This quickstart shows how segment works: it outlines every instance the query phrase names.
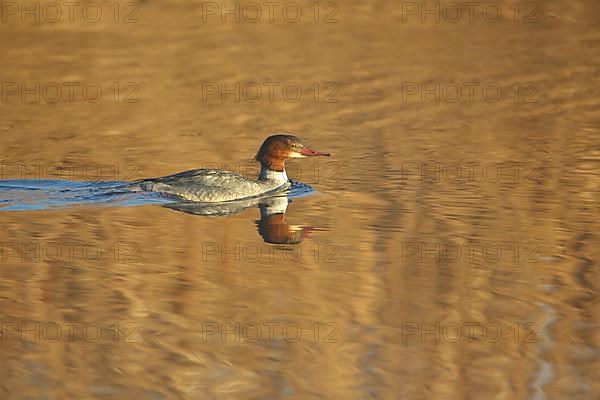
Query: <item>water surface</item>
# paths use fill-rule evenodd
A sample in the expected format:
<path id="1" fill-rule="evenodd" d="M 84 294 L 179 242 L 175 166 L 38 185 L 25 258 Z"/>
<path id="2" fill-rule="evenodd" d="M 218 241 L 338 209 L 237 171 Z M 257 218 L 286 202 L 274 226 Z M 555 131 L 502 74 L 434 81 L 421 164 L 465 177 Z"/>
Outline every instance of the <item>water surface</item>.
<path id="1" fill-rule="evenodd" d="M 27 195 L 0 204 L 0 322 L 2 329 L 1 398 L 280 399 L 595 399 L 599 392 L 598 224 L 600 187 L 598 6 L 595 2 L 540 2 L 537 23 L 514 23 L 509 2 L 498 2 L 505 12 L 500 23 L 405 20 L 397 1 L 338 2 L 337 23 L 239 22 L 204 19 L 197 2 L 139 2 L 138 22 L 8 23 L 0 25 L 3 44 L 2 82 L 63 82 L 98 83 L 104 96 L 95 103 L 80 96 L 55 102 L 11 95 L 0 105 L 1 167 L 2 193 L 11 193 L 15 183 L 31 185 Z M 166 207 L 160 198 L 130 198 L 116 190 L 105 205 L 87 197 L 90 189 L 110 190 L 112 184 L 214 165 L 253 175 L 250 160 L 267 134 L 293 132 L 314 148 L 336 154 L 331 160 L 296 160 L 289 166 L 290 177 L 312 186 L 318 193 L 282 206 L 251 207 L 221 218 L 207 218 Z M 236 82 L 295 82 L 305 90 L 296 103 L 276 92 L 275 98 L 252 102 L 246 97 L 203 96 L 203 83 L 234 86 Z M 421 83 L 497 83 L 505 94 L 497 101 L 463 95 L 458 102 L 406 94 Z M 136 102 L 124 102 L 133 81 Z M 36 196 L 44 186 L 44 208 Z M 117 81 L 120 92 L 115 103 L 113 86 Z"/>

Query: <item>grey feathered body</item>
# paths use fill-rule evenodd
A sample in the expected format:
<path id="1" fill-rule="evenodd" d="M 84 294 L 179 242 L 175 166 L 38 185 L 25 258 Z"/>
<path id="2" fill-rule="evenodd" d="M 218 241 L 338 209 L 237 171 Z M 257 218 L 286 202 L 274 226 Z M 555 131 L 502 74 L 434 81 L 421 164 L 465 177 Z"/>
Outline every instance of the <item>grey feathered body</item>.
<path id="1" fill-rule="evenodd" d="M 233 172 L 211 169 L 196 169 L 162 177 L 138 181 L 133 183 L 132 189 L 153 192 L 158 192 L 172 195 L 185 200 L 200 202 L 223 202 L 261 196 L 287 189 L 290 185 L 286 176 L 284 181 L 277 179 L 253 180 Z"/>

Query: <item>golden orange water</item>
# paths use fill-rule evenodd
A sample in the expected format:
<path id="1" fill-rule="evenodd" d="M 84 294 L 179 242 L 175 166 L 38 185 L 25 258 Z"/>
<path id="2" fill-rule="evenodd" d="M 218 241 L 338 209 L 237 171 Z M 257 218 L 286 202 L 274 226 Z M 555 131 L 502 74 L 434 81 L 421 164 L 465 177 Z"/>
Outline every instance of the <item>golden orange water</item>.
<path id="1" fill-rule="evenodd" d="M 254 174 L 250 160 L 265 137 L 274 132 L 292 132 L 313 148 L 334 153 L 334 159 L 296 160 L 288 167 L 291 176 L 316 188 L 317 195 L 293 200 L 284 222 L 302 236 L 300 244 L 276 245 L 265 243 L 257 228 L 257 207 L 229 217 L 205 218 L 154 205 L 134 207 L 79 207 L 41 211 L 0 211 L 0 314 L 1 336 L 0 391 L 1 398 L 280 399 L 596 399 L 599 392 L 598 229 L 600 179 L 598 3 L 590 1 L 496 2 L 503 15 L 497 21 L 477 7 L 470 22 L 465 7 L 458 21 L 446 2 L 427 4 L 434 14 L 423 13 L 420 3 L 385 1 L 296 2 L 301 18 L 278 2 L 270 23 L 267 5 L 259 17 L 251 7 L 236 11 L 234 2 L 146 1 L 98 4 L 103 13 L 98 22 L 77 8 L 70 23 L 65 7 L 60 21 L 53 23 L 54 11 L 40 3 L 40 22 L 23 12 L 21 3 L 3 1 L 0 122 L 2 179 L 134 180 L 208 166 Z"/>

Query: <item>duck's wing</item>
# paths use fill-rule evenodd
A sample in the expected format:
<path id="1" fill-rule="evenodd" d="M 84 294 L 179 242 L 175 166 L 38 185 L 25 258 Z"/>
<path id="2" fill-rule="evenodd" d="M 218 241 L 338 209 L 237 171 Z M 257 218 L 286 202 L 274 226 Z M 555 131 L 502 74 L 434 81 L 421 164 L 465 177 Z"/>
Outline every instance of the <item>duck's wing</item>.
<path id="1" fill-rule="evenodd" d="M 149 182 L 168 184 L 182 184 L 193 185 L 214 186 L 233 185 L 248 181 L 248 179 L 238 174 L 233 172 L 210 169 L 196 169 L 162 177 L 146 179 L 136 182 L 139 183 L 151 183 Z"/>

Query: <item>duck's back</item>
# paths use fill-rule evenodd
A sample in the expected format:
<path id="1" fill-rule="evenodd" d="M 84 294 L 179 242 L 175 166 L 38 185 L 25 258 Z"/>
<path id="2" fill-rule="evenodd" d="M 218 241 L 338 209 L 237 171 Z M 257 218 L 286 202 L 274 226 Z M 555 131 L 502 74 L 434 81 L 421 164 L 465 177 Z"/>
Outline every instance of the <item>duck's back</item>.
<path id="1" fill-rule="evenodd" d="M 196 169 L 163 177 L 138 181 L 134 184 L 144 191 L 158 192 L 173 195 L 186 200 L 204 202 L 223 202 L 259 196 L 271 191 L 285 188 L 274 182 L 252 180 L 233 172 L 210 169 Z"/>

